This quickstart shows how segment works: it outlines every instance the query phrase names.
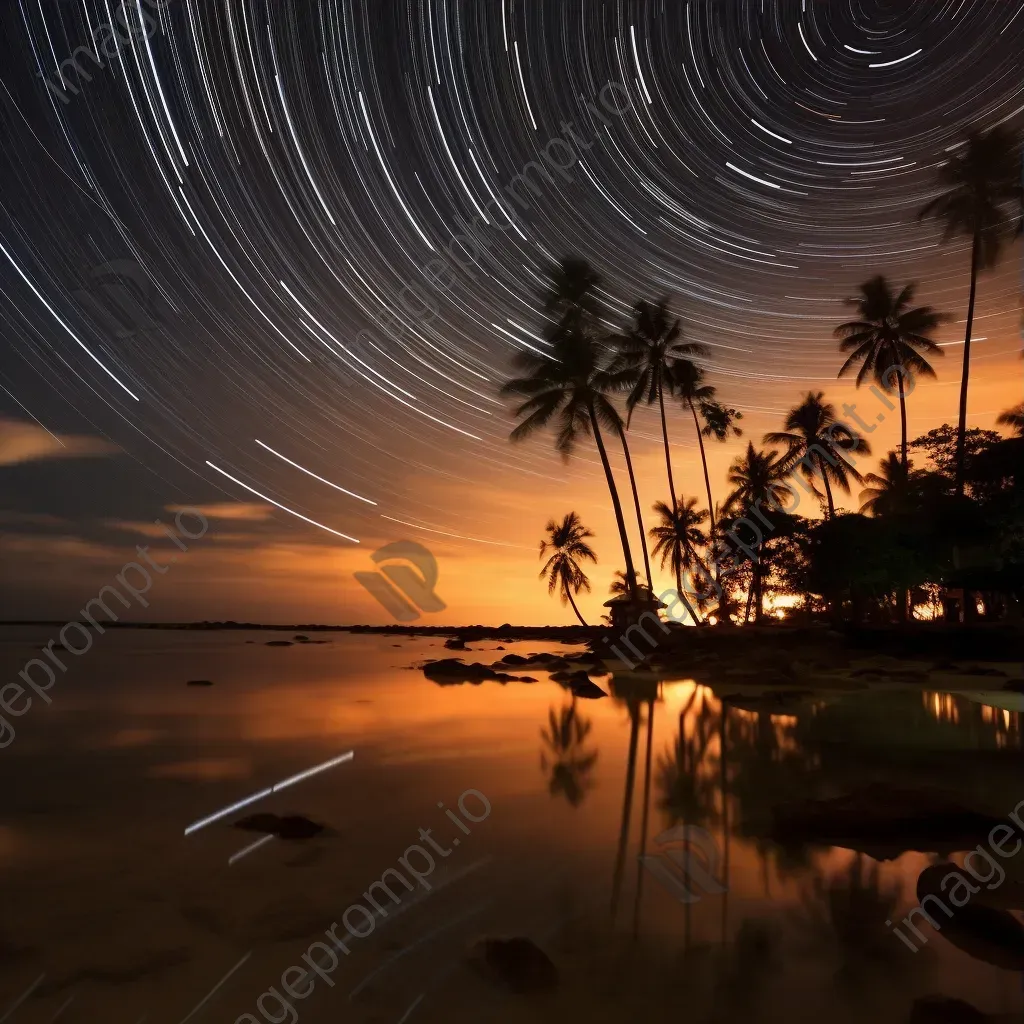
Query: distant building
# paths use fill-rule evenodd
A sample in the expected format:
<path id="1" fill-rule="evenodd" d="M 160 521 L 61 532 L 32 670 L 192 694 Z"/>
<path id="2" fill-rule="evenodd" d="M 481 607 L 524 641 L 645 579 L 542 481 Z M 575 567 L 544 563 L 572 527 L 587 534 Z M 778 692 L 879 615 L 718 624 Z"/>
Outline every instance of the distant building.
<path id="1" fill-rule="evenodd" d="M 621 594 L 605 602 L 603 607 L 608 608 L 611 628 L 621 632 L 641 622 L 645 615 L 652 614 L 657 617 L 658 611 L 667 607 L 664 603 L 654 596 L 646 586 L 638 585 L 636 599 L 628 594 Z"/>

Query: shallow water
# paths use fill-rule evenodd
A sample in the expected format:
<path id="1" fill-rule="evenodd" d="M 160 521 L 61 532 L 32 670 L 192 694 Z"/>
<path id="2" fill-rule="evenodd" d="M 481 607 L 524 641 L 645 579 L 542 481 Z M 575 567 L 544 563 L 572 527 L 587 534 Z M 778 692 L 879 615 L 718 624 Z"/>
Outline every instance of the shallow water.
<path id="1" fill-rule="evenodd" d="M 1020 976 L 977 960 L 928 929 L 924 947 L 913 953 L 885 927 L 915 904 L 915 878 L 935 857 L 911 852 L 885 862 L 839 848 L 782 849 L 764 837 L 773 804 L 802 796 L 836 795 L 871 780 L 942 788 L 973 808 L 1002 817 L 1024 798 L 1019 715 L 958 696 L 905 687 L 814 695 L 777 714 L 725 705 L 698 679 L 645 684 L 598 677 L 611 698 L 575 701 L 542 671 L 515 668 L 538 683 L 437 686 L 411 665 L 446 655 L 439 640 L 320 634 L 325 644 L 266 647 L 289 633 L 110 631 L 56 680 L 48 706 L 40 699 L 13 723 L 17 736 L 0 754 L 0 1021 L 60 1022 L 302 1021 L 415 1022 L 668 1020 L 670 1014 L 697 1021 L 906 1021 L 915 996 L 941 992 L 1019 1021 L 1023 1010 Z M 432 867 L 409 854 L 426 883 L 387 906 L 366 938 L 349 938 L 338 967 L 289 1009 L 276 1000 L 284 973 L 368 890 L 414 843 L 430 850 L 421 828 L 440 846 Z M 466 948 L 484 935 L 527 935 L 548 951 L 561 973 L 557 990 L 540 996 L 503 993 L 466 966 Z M 679 901 L 680 874 L 655 837 L 679 823 L 708 830 L 710 893 L 689 877 L 693 903 Z M 230 824 L 253 811 L 301 814 L 329 826 L 332 834 L 304 841 L 271 840 L 228 863 L 260 837 Z M 9 682 L 54 630 L 0 629 L 0 679 Z M 351 749 L 355 756 L 185 836 L 187 825 Z M 460 656 L 489 663 L 504 653 L 487 641 Z M 639 853 L 660 857 L 668 882 L 639 867 Z M 465 799 L 465 832 L 445 814 L 470 790 Z M 567 649 L 530 643 L 502 645 L 508 653 Z M 1005 863 L 1010 876 L 1024 880 L 1024 854 Z M 213 687 L 186 687 L 188 679 L 211 679 Z"/>

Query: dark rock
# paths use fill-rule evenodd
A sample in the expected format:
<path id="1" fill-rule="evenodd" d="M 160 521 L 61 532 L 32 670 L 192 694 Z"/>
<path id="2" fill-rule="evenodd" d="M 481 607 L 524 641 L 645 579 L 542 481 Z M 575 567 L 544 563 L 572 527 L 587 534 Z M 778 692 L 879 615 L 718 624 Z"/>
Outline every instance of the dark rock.
<path id="1" fill-rule="evenodd" d="M 453 637 L 445 641 L 444 647 L 448 649 L 459 650 L 466 650 L 466 643 L 464 639 L 457 637 Z"/>
<path id="2" fill-rule="evenodd" d="M 265 812 L 258 812 L 234 822 L 234 827 L 245 830 L 270 834 L 282 839 L 293 840 L 308 839 L 326 832 L 325 826 L 299 815 L 280 816 Z"/>
<path id="3" fill-rule="evenodd" d="M 566 676 L 565 680 L 560 680 L 574 696 L 586 699 L 596 699 L 607 696 L 607 693 L 591 681 L 587 673 L 581 669 Z M 560 675 L 565 676 L 565 673 L 556 673 L 551 676 L 553 680 Z"/>
<path id="4" fill-rule="evenodd" d="M 485 938 L 478 941 L 471 950 L 469 962 L 480 974 L 493 984 L 519 994 L 553 990 L 558 984 L 558 972 L 553 962 L 532 940 L 521 936 L 507 939 L 497 939 Z"/>
<path id="5" fill-rule="evenodd" d="M 505 650 L 505 648 L 503 646 L 499 645 L 495 647 L 495 650 Z"/>
<path id="6" fill-rule="evenodd" d="M 501 681 L 502 674 L 494 671 L 491 667 L 478 663 L 464 664 L 460 658 L 447 658 L 436 661 L 429 662 L 423 667 L 423 671 L 427 678 L 442 684 L 467 682 L 477 684 L 487 680 L 496 680 Z M 512 676 L 506 676 L 504 681 L 512 680 Z"/>
<path id="7" fill-rule="evenodd" d="M 990 1019 L 988 1015 L 983 1013 L 965 1001 L 939 995 L 929 995 L 914 1000 L 908 1024 L 986 1024 Z"/>
<path id="8" fill-rule="evenodd" d="M 208 687 L 213 685 L 212 680 L 200 679 L 193 680 L 188 680 L 186 685 L 200 687 Z"/>
<path id="9" fill-rule="evenodd" d="M 527 658 L 516 654 L 507 654 L 500 659 L 501 663 L 508 665 L 514 665 L 518 666 L 527 664 Z"/>
<path id="10" fill-rule="evenodd" d="M 275 640 L 271 641 L 268 641 L 264 644 L 267 646 L 284 647 L 293 645 L 293 641 L 283 640 Z"/>
<path id="11" fill-rule="evenodd" d="M 309 637 L 305 635 L 301 634 L 296 634 L 293 638 L 294 641 L 299 642 L 309 642 Z"/>

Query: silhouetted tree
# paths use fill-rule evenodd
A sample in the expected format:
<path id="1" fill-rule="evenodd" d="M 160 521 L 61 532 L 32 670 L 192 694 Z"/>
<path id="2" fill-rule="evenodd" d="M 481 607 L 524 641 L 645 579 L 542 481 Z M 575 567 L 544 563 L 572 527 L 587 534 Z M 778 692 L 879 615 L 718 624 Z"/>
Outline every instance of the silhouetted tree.
<path id="1" fill-rule="evenodd" d="M 966 323 L 960 396 L 955 481 L 956 492 L 962 495 L 965 476 L 965 442 L 970 361 L 970 347 L 975 306 L 978 273 L 995 265 L 1020 224 L 1021 185 L 1019 139 L 1002 125 L 983 133 L 972 132 L 964 144 L 939 166 L 937 174 L 940 193 L 926 204 L 919 213 L 920 218 L 934 218 L 942 222 L 944 242 L 956 237 L 971 238 L 970 287 Z"/>
<path id="2" fill-rule="evenodd" d="M 860 295 L 846 300 L 846 304 L 857 309 L 859 319 L 840 324 L 834 332 L 841 340 L 840 351 L 850 354 L 837 375 L 842 378 L 860 363 L 855 383 L 859 387 L 869 374 L 886 390 L 893 390 L 892 371 L 895 367 L 901 414 L 902 462 L 907 463 L 907 421 L 904 376 L 908 374 L 933 378 L 937 375 L 926 358 L 945 354 L 930 336 L 946 318 L 928 306 L 911 307 L 916 285 L 908 284 L 896 295 L 884 275 L 877 275 L 860 286 Z"/>
<path id="3" fill-rule="evenodd" d="M 824 485 L 827 502 L 828 518 L 836 515 L 832 489 L 833 484 L 848 493 L 850 489 L 850 479 L 862 481 L 861 473 L 845 458 L 846 453 L 864 456 L 870 454 L 870 445 L 856 430 L 837 420 L 834 407 L 824 401 L 823 392 L 809 392 L 801 404 L 790 411 L 785 422 L 785 431 L 764 434 L 764 443 L 786 445 L 788 449 L 783 458 L 786 473 L 792 473 L 798 466 L 816 494 L 815 478 L 820 477 Z"/>
<path id="4" fill-rule="evenodd" d="M 580 561 L 597 562 L 596 554 L 586 542 L 594 534 L 583 525 L 576 512 L 569 512 L 558 522 L 552 518 L 546 526 L 547 537 L 540 542 L 540 558 L 553 551 L 540 572 L 540 579 L 547 579 L 549 595 L 558 589 L 563 604 L 569 603 L 582 625 L 587 626 L 574 600 L 574 595 L 583 590 L 590 592 L 590 582 L 580 566 Z"/>

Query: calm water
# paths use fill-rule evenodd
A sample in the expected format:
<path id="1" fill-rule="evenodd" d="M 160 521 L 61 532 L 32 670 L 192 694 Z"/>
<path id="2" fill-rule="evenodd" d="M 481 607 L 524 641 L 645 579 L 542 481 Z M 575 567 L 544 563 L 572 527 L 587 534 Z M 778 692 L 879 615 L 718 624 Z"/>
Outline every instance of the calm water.
<path id="1" fill-rule="evenodd" d="M 792 797 L 834 795 L 871 780 L 947 789 L 961 801 L 1001 817 L 1024 797 L 1018 714 L 961 697 L 904 688 L 814 695 L 776 712 L 724 705 L 701 680 L 668 681 L 642 689 L 604 678 L 610 699 L 576 701 L 538 670 L 536 683 L 436 686 L 410 665 L 447 654 L 438 641 L 313 634 L 329 644 L 275 648 L 264 643 L 288 634 L 121 631 L 104 635 L 24 716 L 13 720 L 18 736 L 0 755 L 0 1018 L 14 1024 L 104 1022 L 250 1021 L 446 1022 L 691 1020 L 905 1022 L 914 997 L 936 992 L 965 999 L 987 1012 L 1022 1020 L 1021 976 L 974 959 L 936 933 L 919 953 L 909 951 L 883 925 L 913 906 L 916 876 L 933 858 L 913 852 L 882 863 L 843 849 L 782 850 L 764 838 L 773 805 Z M 293 1011 L 261 997 L 354 902 L 420 838 L 422 828 L 444 849 L 424 888 L 404 898 Z M 478 936 L 528 935 L 548 951 L 560 970 L 559 988 L 546 996 L 502 994 L 464 966 L 465 951 Z M 637 863 L 639 853 L 662 854 L 656 836 L 679 823 L 704 827 L 717 847 L 717 874 L 729 888 L 688 905 Z M 301 842 L 272 839 L 229 865 L 229 860 L 259 837 L 229 824 L 252 810 L 301 814 L 328 825 L 333 834 Z M 350 749 L 355 757 L 187 836 L 188 824 Z M 0 631 L 0 680 L 9 681 L 52 631 Z M 445 814 L 468 789 L 485 796 L 491 813 L 462 832 Z M 503 655 L 487 642 L 462 657 L 490 663 Z M 472 794 L 463 803 L 469 815 L 483 816 L 483 804 Z M 504 645 L 508 651 L 559 650 L 531 643 Z M 213 679 L 211 688 L 185 687 L 188 679 Z M 8 1019 L 8 1007 L 38 982 Z"/>

